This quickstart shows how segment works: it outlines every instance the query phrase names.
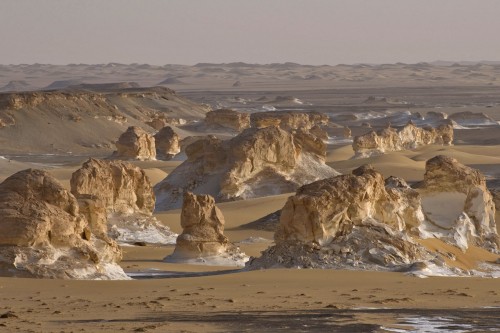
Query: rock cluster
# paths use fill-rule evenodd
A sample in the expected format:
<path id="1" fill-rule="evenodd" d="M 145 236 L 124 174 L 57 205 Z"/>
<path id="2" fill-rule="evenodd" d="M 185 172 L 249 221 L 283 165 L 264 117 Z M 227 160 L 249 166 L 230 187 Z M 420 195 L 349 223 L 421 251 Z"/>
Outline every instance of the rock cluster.
<path id="1" fill-rule="evenodd" d="M 143 170 L 129 163 L 120 161 L 106 161 L 94 159 L 89 159 L 82 167 L 73 173 L 71 180 L 71 191 L 79 201 L 87 218 L 102 234 L 109 235 L 121 242 L 132 243 L 136 242 L 159 243 L 171 243 L 176 236 L 168 228 L 161 225 L 152 215 L 155 204 L 155 197 L 151 183 Z"/>
<path id="2" fill-rule="evenodd" d="M 294 196 L 290 197 L 281 211 L 280 222 L 275 233 L 275 245 L 264 252 L 262 257 L 252 259 L 248 265 L 251 269 L 282 266 L 295 267 L 382 269 L 412 269 L 416 263 L 423 262 L 444 267 L 444 260 L 417 243 L 417 238 L 437 238 L 465 250 L 472 244 L 494 252 L 498 251 L 498 239 L 494 217 L 495 210 L 491 195 L 485 186 L 484 177 L 477 171 L 463 165 L 448 157 L 439 156 L 427 161 L 425 180 L 413 189 L 401 179 L 390 177 L 384 180 L 382 175 L 369 166 L 363 166 L 353 171 L 352 175 L 343 175 L 318 181 L 301 187 Z"/>
<path id="3" fill-rule="evenodd" d="M 119 138 L 116 144 L 117 151 L 113 155 L 115 158 L 137 160 L 156 160 L 156 152 L 155 141 L 152 135 L 151 135 L 139 127 L 130 126 Z"/>
<path id="4" fill-rule="evenodd" d="M 186 147 L 187 160 L 178 167 L 154 188 L 157 195 L 157 209 L 165 209 L 178 208 L 184 191 L 191 191 L 197 193 L 211 194 L 218 200 L 228 200 L 264 196 L 289 192 L 304 184 L 339 174 L 325 164 L 326 146 L 321 140 L 305 131 L 298 131 L 291 133 L 276 126 L 271 126 L 259 129 L 255 128 L 247 129 L 229 141 L 222 141 L 214 137 L 208 137 L 199 140 Z"/>
<path id="5" fill-rule="evenodd" d="M 47 278 L 104 279 L 127 278 L 122 269 L 115 263 L 121 259 L 121 252 L 116 243 L 98 233 L 94 233 L 85 216 L 81 214 L 77 199 L 47 172 L 34 169 L 27 169 L 11 176 L 0 184 L 0 275 Z"/>
<path id="6" fill-rule="evenodd" d="M 171 127 L 166 126 L 159 130 L 159 132 L 154 135 L 155 142 L 156 148 L 156 156 L 162 160 L 166 160 L 170 159 L 179 153 L 180 151 L 179 137 L 177 133 L 175 133 Z"/>
<path id="7" fill-rule="evenodd" d="M 172 255 L 165 258 L 166 261 L 173 262 L 197 262 L 213 264 L 227 264 L 242 265 L 246 258 L 237 247 L 228 241 L 227 237 L 223 235 L 225 221 L 221 211 L 216 207 L 214 198 L 208 195 L 197 195 L 185 191 L 181 216 L 181 225 L 184 231 L 177 238 L 176 243 L 176 247 Z"/>
<path id="8" fill-rule="evenodd" d="M 410 122 L 398 131 L 394 128 L 388 127 L 377 132 L 373 131 L 363 135 L 354 137 L 352 145 L 357 157 L 366 157 L 375 154 L 382 154 L 388 151 L 396 151 L 408 149 L 413 149 L 423 145 L 438 144 L 451 145 L 453 141 L 453 125 L 441 125 L 436 128 L 419 128 Z"/>
<path id="9" fill-rule="evenodd" d="M 229 109 L 217 109 L 206 114 L 205 124 L 211 126 L 218 126 L 231 129 L 239 132 L 245 129 L 250 127 L 250 114 L 244 113 Z"/>

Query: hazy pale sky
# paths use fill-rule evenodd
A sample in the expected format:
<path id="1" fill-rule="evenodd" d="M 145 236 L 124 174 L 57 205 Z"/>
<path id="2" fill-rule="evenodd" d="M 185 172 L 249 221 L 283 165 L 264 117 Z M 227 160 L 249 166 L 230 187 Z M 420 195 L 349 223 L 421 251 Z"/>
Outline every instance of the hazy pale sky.
<path id="1" fill-rule="evenodd" d="M 163 64 L 194 64 L 200 62 L 235 62 L 265 63 L 290 61 L 306 64 L 370 63 L 414 62 L 439 60 L 500 60 L 500 0 L 226 0 L 0 0 L 0 64 L 39 63 L 65 64 L 70 63 L 105 63 L 109 62 Z"/>

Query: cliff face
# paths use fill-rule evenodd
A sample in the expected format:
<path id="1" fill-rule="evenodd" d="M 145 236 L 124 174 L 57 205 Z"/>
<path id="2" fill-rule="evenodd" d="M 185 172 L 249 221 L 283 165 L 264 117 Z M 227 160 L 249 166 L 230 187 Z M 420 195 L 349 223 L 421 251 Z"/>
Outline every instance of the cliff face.
<path id="1" fill-rule="evenodd" d="M 453 125 L 441 125 L 436 128 L 430 128 L 426 129 L 417 127 L 410 122 L 399 131 L 393 128 L 386 128 L 377 132 L 373 131 L 363 135 L 354 137 L 352 145 L 357 157 L 367 157 L 374 154 L 382 154 L 389 151 L 396 151 L 408 149 L 414 149 L 422 145 L 437 144 L 451 145 L 453 141 Z"/>
<path id="2" fill-rule="evenodd" d="M 213 195 L 217 200 L 228 200 L 255 197 L 283 193 L 295 190 L 300 185 L 337 174 L 337 172 L 326 165 L 324 161 L 325 153 L 325 145 L 320 139 L 304 131 L 298 131 L 291 133 L 274 126 L 270 126 L 262 129 L 250 128 L 228 141 L 222 141 L 214 137 L 205 137 L 186 147 L 187 160 L 177 168 L 166 178 L 154 188 L 158 198 L 157 209 L 169 209 L 180 206 L 180 197 L 185 190 Z"/>
<path id="3" fill-rule="evenodd" d="M 84 215 L 80 214 L 79 206 L 76 198 L 61 185 L 58 181 L 45 171 L 30 169 L 19 172 L 6 179 L 0 186 L 0 275 L 46 278 L 104 279 L 127 278 L 122 269 L 115 263 L 121 259 L 121 251 L 117 245 L 108 238 L 93 232 L 92 227 Z"/>

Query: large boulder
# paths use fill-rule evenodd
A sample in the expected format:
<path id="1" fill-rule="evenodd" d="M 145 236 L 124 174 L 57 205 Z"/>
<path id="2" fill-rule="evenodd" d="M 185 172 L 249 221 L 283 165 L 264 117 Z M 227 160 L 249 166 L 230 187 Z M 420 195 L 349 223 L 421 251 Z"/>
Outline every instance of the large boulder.
<path id="1" fill-rule="evenodd" d="M 451 124 L 441 125 L 436 128 L 420 128 L 410 122 L 399 130 L 389 127 L 383 129 L 377 132 L 371 131 L 363 135 L 354 137 L 352 146 L 356 157 L 367 157 L 372 155 L 376 155 L 391 151 L 396 151 L 408 149 L 414 149 L 422 145 L 437 144 L 451 145 L 453 141 L 453 127 Z"/>
<path id="2" fill-rule="evenodd" d="M 167 126 L 162 128 L 159 132 L 154 135 L 155 142 L 156 148 L 156 155 L 159 159 L 168 160 L 177 155 L 180 151 L 179 137 L 177 133 L 176 134 L 171 127 Z"/>
<path id="3" fill-rule="evenodd" d="M 74 172 L 70 181 L 71 191 L 79 201 L 84 213 L 95 229 L 116 239 L 121 242 L 133 243 L 137 242 L 160 243 L 165 244 L 174 242 L 175 236 L 167 227 L 161 225 L 152 215 L 155 203 L 155 197 L 151 183 L 143 170 L 127 162 L 119 161 L 100 160 L 91 158 L 84 163 L 82 167 Z"/>
<path id="4" fill-rule="evenodd" d="M 164 259 L 169 262 L 195 262 L 209 264 L 236 265 L 243 265 L 247 258 L 237 247 L 228 241 L 227 237 L 223 235 L 225 221 L 221 211 L 216 207 L 214 198 L 208 195 L 197 195 L 185 191 L 181 215 L 181 225 L 184 231 L 177 238 L 176 243 L 176 247 L 172 255 Z"/>
<path id="5" fill-rule="evenodd" d="M 211 126 L 222 127 L 234 130 L 239 132 L 245 129 L 250 127 L 250 116 L 248 113 L 244 113 L 229 109 L 217 109 L 206 114 L 205 123 L 206 125 Z"/>
<path id="6" fill-rule="evenodd" d="M 222 141 L 214 137 L 207 137 L 197 141 L 186 148 L 187 159 L 154 188 L 157 196 L 157 209 L 170 209 L 180 207 L 183 192 L 188 191 L 213 195 L 219 201 L 257 197 L 295 191 L 300 185 L 339 174 L 325 163 L 326 147 L 320 139 L 304 131 L 298 131 L 291 133 L 283 130 L 276 126 L 272 126 L 261 129 L 250 128 L 228 141 Z"/>
<path id="7" fill-rule="evenodd" d="M 426 161 L 426 171 L 423 182 L 416 186 L 422 198 L 422 206 L 428 222 L 420 227 L 424 237 L 438 237 L 446 240 L 465 250 L 470 244 L 482 246 L 492 250 L 498 250 L 499 242 L 495 221 L 495 204 L 492 195 L 486 186 L 485 176 L 478 171 L 462 164 L 452 157 L 440 155 Z"/>
<path id="8" fill-rule="evenodd" d="M 130 126 L 119 138 L 115 145 L 117 149 L 112 156 L 119 159 L 142 160 L 156 160 L 156 154 L 155 141 L 152 135 L 151 135 L 139 127 Z"/>
<path id="9" fill-rule="evenodd" d="M 79 206 L 76 198 L 53 177 L 45 171 L 33 169 L 27 169 L 11 176 L 0 184 L 0 276 L 14 276 L 48 278 L 103 279 L 127 278 L 122 269 L 115 263 L 121 259 L 121 251 L 116 244 L 108 238 L 92 232 L 91 227 L 84 215 L 80 214 Z"/>
<path id="10" fill-rule="evenodd" d="M 463 111 L 465 112 L 460 112 L 449 115 L 448 118 L 454 121 L 458 124 L 462 126 L 492 126 L 500 124 L 485 113 L 479 112 L 475 113 L 470 111 Z"/>

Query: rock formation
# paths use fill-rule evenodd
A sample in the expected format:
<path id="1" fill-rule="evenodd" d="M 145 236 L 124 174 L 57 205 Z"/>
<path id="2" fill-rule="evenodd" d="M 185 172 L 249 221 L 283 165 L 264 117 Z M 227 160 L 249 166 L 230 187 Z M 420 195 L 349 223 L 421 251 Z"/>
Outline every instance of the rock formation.
<path id="1" fill-rule="evenodd" d="M 222 141 L 214 137 L 208 137 L 197 141 L 186 147 L 187 160 L 178 167 L 154 188 L 157 196 L 157 209 L 166 209 L 179 208 L 183 191 L 191 191 L 197 193 L 210 194 L 220 201 L 263 196 L 289 192 L 306 183 L 339 174 L 325 164 L 326 147 L 322 140 L 304 131 L 297 131 L 293 134 L 274 126 L 260 129 L 254 128 L 247 129 L 237 136 L 227 141 Z"/>
<path id="2" fill-rule="evenodd" d="M 172 128 L 167 126 L 162 128 L 159 132 L 154 135 L 156 150 L 156 155 L 159 159 L 168 160 L 175 156 L 180 152 L 179 137 L 173 130 Z"/>
<path id="3" fill-rule="evenodd" d="M 388 151 L 396 151 L 408 149 L 414 149 L 421 145 L 438 144 L 451 145 L 453 140 L 453 125 L 441 125 L 437 128 L 420 128 L 410 122 L 399 131 L 389 126 L 377 132 L 373 131 L 363 135 L 354 137 L 352 145 L 357 157 L 367 157 L 376 154 L 382 154 Z"/>
<path id="4" fill-rule="evenodd" d="M 184 194 L 181 218 L 181 225 L 184 231 L 177 237 L 175 250 L 173 254 L 165 258 L 167 262 L 199 262 L 213 264 L 236 265 L 243 265 L 247 258 L 238 248 L 228 241 L 227 237 L 223 235 L 225 221 L 221 211 L 216 207 L 214 198 L 208 195 L 196 195 L 186 191 Z"/>
<path id="5" fill-rule="evenodd" d="M 350 139 L 352 136 L 352 132 L 350 128 L 346 126 L 345 126 L 343 130 L 343 135 L 345 139 Z"/>
<path id="6" fill-rule="evenodd" d="M 0 184 L 0 276 L 11 276 L 50 278 L 101 279 L 122 279 L 127 278 L 122 269 L 115 263 L 121 259 L 121 251 L 116 244 L 108 238 L 92 232 L 88 221 L 80 212 L 76 198 L 69 192 L 53 177 L 45 171 L 33 169 L 27 169 L 11 176 Z"/>
<path id="7" fill-rule="evenodd" d="M 229 109 L 219 109 L 206 113 L 205 124 L 209 126 L 217 126 L 231 129 L 239 132 L 245 129 L 250 127 L 250 114 L 236 111 Z"/>
<path id="8" fill-rule="evenodd" d="M 116 143 L 117 150 L 112 156 L 119 159 L 156 160 L 156 150 L 154 137 L 139 127 L 131 126 L 121 135 Z"/>
<path id="9" fill-rule="evenodd" d="M 495 221 L 495 206 L 492 195 L 486 186 L 485 177 L 479 171 L 461 164 L 455 159 L 447 156 L 439 155 L 427 161 L 426 166 L 426 171 L 423 182 L 418 184 L 417 188 L 422 198 L 422 205 L 426 218 L 427 223 L 420 228 L 423 235 L 427 237 L 438 237 L 458 246 L 464 250 L 468 248 L 469 244 L 481 246 L 493 250 L 498 250 L 499 242 Z"/>
<path id="10" fill-rule="evenodd" d="M 454 121 L 458 124 L 462 126 L 471 126 L 498 125 L 499 123 L 484 113 L 480 112 L 476 113 L 468 111 L 460 112 L 449 115 L 448 118 Z"/>
<path id="11" fill-rule="evenodd" d="M 132 243 L 136 242 L 159 243 L 171 243 L 176 235 L 171 232 L 168 228 L 161 225 L 152 215 L 155 203 L 155 198 L 151 184 L 143 170 L 129 163 L 120 161 L 106 161 L 94 159 L 89 159 L 82 167 L 73 173 L 71 180 L 71 191 L 79 201 L 84 213 L 96 232 L 107 234 L 121 242 Z"/>
<path id="12" fill-rule="evenodd" d="M 418 262 L 424 265 L 436 265 L 445 270 L 454 270 L 445 265 L 444 258 L 418 244 L 418 238 L 436 238 L 465 250 L 472 244 L 497 253 L 499 242 L 494 219 L 495 210 L 491 195 L 486 188 L 484 178 L 478 171 L 462 165 L 452 158 L 439 156 L 427 161 L 425 179 L 414 190 L 401 179 L 390 177 L 384 180 L 382 175 L 369 166 L 363 166 L 353 171 L 352 175 L 344 175 L 321 180 L 301 187 L 294 196 L 290 197 L 281 211 L 280 221 L 274 237 L 276 245 L 263 252 L 263 257 L 251 259 L 247 266 L 252 269 L 283 266 L 289 267 L 343 268 L 412 270 Z"/>
<path id="13" fill-rule="evenodd" d="M 309 112 L 305 113 L 301 112 L 281 111 L 274 111 L 270 112 L 258 112 L 250 114 L 251 127 L 262 128 L 270 126 L 278 126 L 286 130 L 292 130 L 301 128 L 306 130 L 310 129 L 316 125 L 320 126 L 328 124 L 329 119 L 327 115 L 317 112 Z"/>

